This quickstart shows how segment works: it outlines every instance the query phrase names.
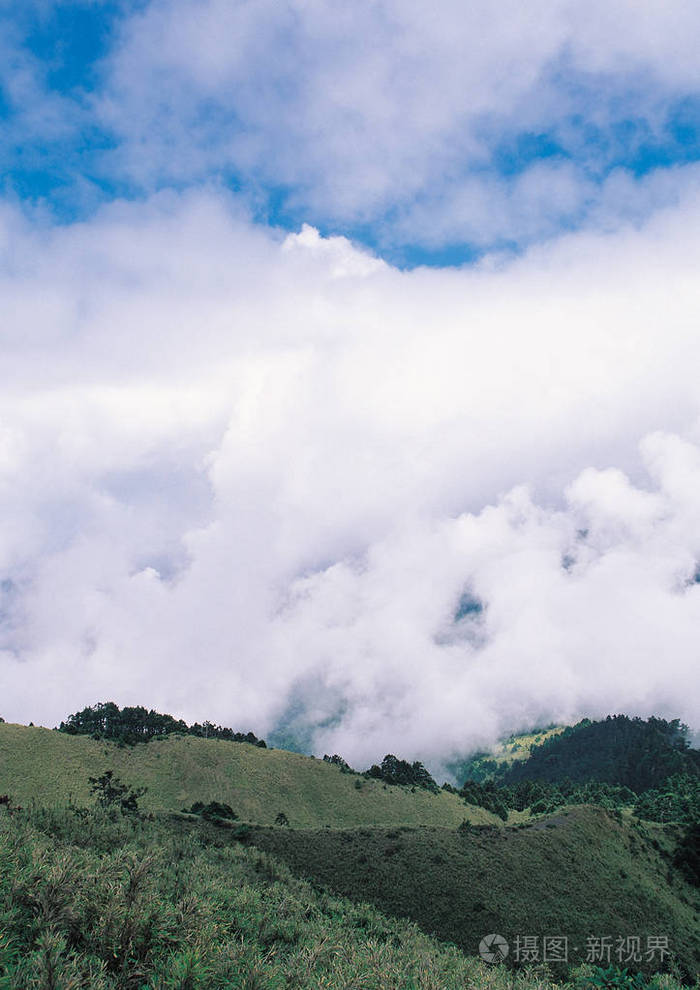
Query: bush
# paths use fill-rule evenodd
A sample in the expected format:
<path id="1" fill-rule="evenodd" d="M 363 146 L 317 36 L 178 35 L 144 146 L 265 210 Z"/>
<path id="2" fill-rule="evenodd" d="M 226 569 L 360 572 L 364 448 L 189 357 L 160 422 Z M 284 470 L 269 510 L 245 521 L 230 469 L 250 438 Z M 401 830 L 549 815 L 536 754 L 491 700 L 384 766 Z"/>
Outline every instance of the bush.
<path id="1" fill-rule="evenodd" d="M 214 821 L 218 819 L 231 820 L 237 820 L 238 816 L 228 804 L 216 801 L 211 801 L 205 805 L 201 800 L 193 803 L 190 809 L 184 809 L 186 813 L 196 814 L 209 821 Z"/>
<path id="2" fill-rule="evenodd" d="M 695 823 L 687 828 L 679 844 L 674 857 L 674 865 L 679 868 L 693 885 L 700 886 L 700 823 Z"/>
<path id="3" fill-rule="evenodd" d="M 284 865 L 243 844 L 250 827 L 236 823 L 224 836 L 181 819 L 156 821 L 107 814 L 99 807 L 92 809 L 35 809 L 0 818 L 0 987 L 7 990 L 150 990 L 224 988 L 265 990 L 363 987 L 367 990 L 431 990 L 460 987 L 466 990 L 563 990 L 544 975 L 524 972 L 514 976 L 504 967 L 489 967 L 452 946 L 432 940 L 414 925 L 385 917 L 368 904 L 357 905 L 292 876 Z M 681 990 L 672 978 L 664 975 L 664 990 Z M 474 900 L 474 910 L 483 910 L 484 904 Z"/>
<path id="4" fill-rule="evenodd" d="M 329 763 L 329 764 L 338 766 L 343 773 L 356 773 L 343 758 L 337 754 L 330 756 L 328 754 L 324 754 L 323 761 Z"/>
<path id="5" fill-rule="evenodd" d="M 620 969 L 614 966 L 607 969 L 600 967 L 592 967 L 589 974 L 578 976 L 576 986 L 582 990 L 619 990 L 646 990 L 648 985 L 644 977 L 641 973 L 632 974 L 626 969 Z"/>
<path id="6" fill-rule="evenodd" d="M 131 788 L 114 775 L 113 770 L 107 770 L 99 778 L 88 777 L 91 791 L 100 807 L 105 808 L 118 806 L 123 814 L 134 814 L 138 812 L 138 801 L 146 792 L 146 788 Z"/>

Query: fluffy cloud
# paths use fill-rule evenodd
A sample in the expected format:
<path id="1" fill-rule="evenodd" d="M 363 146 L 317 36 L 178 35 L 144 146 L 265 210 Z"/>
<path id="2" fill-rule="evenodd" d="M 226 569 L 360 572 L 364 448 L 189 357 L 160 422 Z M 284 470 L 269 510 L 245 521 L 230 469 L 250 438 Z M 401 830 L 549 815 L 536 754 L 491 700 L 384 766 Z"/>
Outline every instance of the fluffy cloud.
<path id="1" fill-rule="evenodd" d="M 491 244 L 544 238 L 561 227 L 591 221 L 605 195 L 598 187 L 612 166 L 624 167 L 631 183 L 646 152 L 661 163 L 675 156 L 674 113 L 692 117 L 700 81 L 694 42 L 700 30 L 700 15 L 693 4 L 599 0 L 584 7 L 573 0 L 550 2 L 445 2 L 436 10 L 414 0 L 385 0 L 347 5 L 299 0 L 283 5 L 265 0 L 236 5 L 223 0 L 156 0 L 125 21 L 102 68 L 101 84 L 94 95 L 95 117 L 118 142 L 103 162 L 112 174 L 127 175 L 143 189 L 222 174 L 264 201 L 272 188 L 288 212 L 332 228 L 372 224 L 376 244 Z"/>
<path id="2" fill-rule="evenodd" d="M 0 693 L 3 717 L 54 723 L 70 711 L 99 699 L 148 704 L 193 719 L 207 717 L 265 734 L 282 724 L 359 763 L 394 749 L 435 763 L 521 725 L 616 710 L 669 713 L 699 723 L 692 684 L 700 588 L 694 581 L 700 550 L 698 419 L 698 203 L 690 198 L 645 226 L 608 235 L 574 235 L 510 262 L 489 258 L 478 269 L 398 271 L 340 238 L 322 238 L 309 226 L 289 237 L 252 224 L 236 200 L 215 192 L 156 196 L 146 204 L 114 204 L 86 223 L 54 228 L 4 209 L 0 234 L 0 288 L 4 301 L 0 449 Z"/>
<path id="3" fill-rule="evenodd" d="M 119 193 L 141 196 L 169 187 L 185 188 L 216 179 L 244 193 L 257 216 L 282 218 L 289 227 L 308 220 L 328 231 L 351 232 L 391 256 L 414 262 L 417 250 L 517 248 L 555 235 L 562 229 L 609 228 L 648 216 L 696 182 L 696 169 L 682 166 L 697 159 L 700 76 L 694 51 L 700 18 L 693 4 L 595 0 L 584 8 L 576 1 L 442 3 L 438 12 L 414 0 L 360 0 L 351 7 L 329 0 L 230 3 L 225 0 L 65 0 L 0 1 L 0 156 L 6 189 L 21 197 L 44 200 L 62 216 L 90 215 L 96 204 Z"/>

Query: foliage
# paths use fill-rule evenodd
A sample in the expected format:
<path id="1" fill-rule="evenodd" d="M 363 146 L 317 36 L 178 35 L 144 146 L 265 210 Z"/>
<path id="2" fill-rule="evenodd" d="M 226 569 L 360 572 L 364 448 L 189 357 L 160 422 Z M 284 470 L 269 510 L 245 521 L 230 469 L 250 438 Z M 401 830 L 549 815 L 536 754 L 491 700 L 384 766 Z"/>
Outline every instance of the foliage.
<path id="1" fill-rule="evenodd" d="M 646 937 L 668 932 L 676 959 L 691 974 L 700 964 L 700 946 L 697 929 L 698 895 L 670 865 L 675 829 L 668 832 L 627 818 L 620 823 L 606 811 L 591 806 L 567 810 L 550 819 L 512 827 L 468 825 L 452 828 L 281 829 L 253 828 L 252 844 L 283 859 L 295 872 L 356 901 L 369 901 L 387 915 L 410 918 L 426 930 L 474 954 L 484 933 L 499 932 L 512 944 L 515 937 L 526 933 L 540 938 L 557 931 L 569 937 L 571 963 L 584 962 L 588 935 L 595 932 L 609 935 L 613 941 L 634 934 L 645 944 Z M 651 973 L 660 963 L 644 959 L 639 967 Z"/>
<path id="2" fill-rule="evenodd" d="M 333 765 L 338 766 L 343 773 L 356 773 L 343 758 L 337 754 L 329 755 L 324 753 L 323 761 Z"/>
<path id="3" fill-rule="evenodd" d="M 654 717 L 645 720 L 617 715 L 595 722 L 586 719 L 552 736 L 532 748 L 529 758 L 503 767 L 499 779 L 505 786 L 526 780 L 536 780 L 558 783 L 564 780 L 580 783 L 595 781 L 626 787 L 638 794 L 661 785 L 673 774 L 700 776 L 700 752 L 689 747 L 688 728 L 677 719 L 670 721 Z"/>
<path id="4" fill-rule="evenodd" d="M 489 781 L 482 785 L 468 780 L 459 792 L 460 796 L 468 803 L 482 807 L 495 814 L 505 822 L 508 818 L 508 812 L 509 804 L 506 796 L 501 792 L 493 782 Z"/>
<path id="5" fill-rule="evenodd" d="M 238 816 L 228 804 L 216 801 L 211 801 L 205 804 L 203 801 L 197 801 L 188 809 L 184 809 L 189 813 L 199 815 L 206 820 L 215 821 L 219 819 L 232 820 L 237 820 Z"/>
<path id="6" fill-rule="evenodd" d="M 87 735 L 116 741 L 131 745 L 173 733 L 248 743 L 264 748 L 267 744 L 250 732 L 244 734 L 207 722 L 189 726 L 182 720 L 139 706 L 119 708 L 113 701 L 86 707 L 60 723 L 59 731 L 75 735 Z"/>
<path id="7" fill-rule="evenodd" d="M 512 786 L 505 786 L 491 779 L 482 783 L 468 780 L 458 792 L 467 803 L 485 808 L 506 821 L 510 810 L 523 811 L 529 807 L 532 814 L 548 814 L 565 805 L 596 804 L 609 810 L 632 806 L 638 798 L 629 788 L 592 781 L 578 786 L 567 780 L 557 784 L 539 781 L 522 781 Z"/>
<path id="8" fill-rule="evenodd" d="M 39 809 L 0 821 L 0 983 L 1 990 L 196 990 L 330 990 L 335 987 L 368 990 L 443 990 L 448 987 L 478 990 L 556 990 L 548 977 L 524 972 L 513 975 L 501 967 L 491 967 L 451 946 L 438 943 L 407 922 L 391 920 L 367 904 L 353 904 L 293 877 L 282 863 L 256 849 L 228 841 L 230 835 L 203 823 L 114 818 L 99 809 L 92 811 Z"/>
<path id="9" fill-rule="evenodd" d="M 640 796 L 635 806 L 635 814 L 642 818 L 660 822 L 678 822 L 691 824 L 700 821 L 700 777 L 690 774 L 677 774 L 668 778 L 660 788 L 648 790 Z"/>
<path id="10" fill-rule="evenodd" d="M 689 825 L 678 845 L 674 858 L 674 864 L 683 872 L 687 879 L 697 887 L 700 887 L 700 822 L 696 821 Z"/>
<path id="11" fill-rule="evenodd" d="M 417 761 L 412 764 L 398 758 L 392 754 L 387 754 L 380 765 L 372 765 L 366 773 L 368 777 L 381 780 L 389 785 L 401 785 L 419 787 L 434 793 L 439 793 L 439 788 L 423 764 Z"/>
<path id="12" fill-rule="evenodd" d="M 633 974 L 628 969 L 622 969 L 613 966 L 606 969 L 599 967 L 593 967 L 591 973 L 577 981 L 577 986 L 584 990 L 598 990 L 598 988 L 605 988 L 605 990 L 646 990 L 648 985 L 642 973 Z"/>
<path id="13" fill-rule="evenodd" d="M 146 792 L 146 788 L 132 788 L 115 776 L 113 770 L 107 770 L 99 777 L 88 777 L 91 791 L 100 807 L 105 808 L 118 806 L 123 814 L 134 814 L 138 812 L 138 801 Z"/>

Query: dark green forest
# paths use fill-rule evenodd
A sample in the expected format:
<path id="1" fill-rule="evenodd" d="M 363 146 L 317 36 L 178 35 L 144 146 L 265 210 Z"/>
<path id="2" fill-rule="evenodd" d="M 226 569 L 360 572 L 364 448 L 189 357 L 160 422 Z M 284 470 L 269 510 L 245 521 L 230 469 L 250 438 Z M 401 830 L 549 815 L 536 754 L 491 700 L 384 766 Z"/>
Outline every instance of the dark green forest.
<path id="1" fill-rule="evenodd" d="M 700 776 L 700 751 L 691 749 L 688 739 L 689 729 L 677 719 L 670 721 L 654 717 L 644 720 L 623 715 L 615 715 L 599 721 L 584 720 L 532 748 L 528 760 L 517 761 L 500 771 L 500 782 L 509 785 L 528 780 L 559 782 L 567 780 L 577 783 L 594 781 L 626 787 L 638 794 L 661 785 L 672 775 L 689 773 Z"/>
<path id="2" fill-rule="evenodd" d="M 457 792 L 469 803 L 478 805 L 506 820 L 510 810 L 522 811 L 527 808 L 534 814 L 547 814 L 566 804 L 596 804 L 609 809 L 633 806 L 636 816 L 652 821 L 691 824 L 700 820 L 700 753 L 689 746 L 687 728 L 677 720 L 669 721 L 653 717 L 647 720 L 618 715 L 595 722 L 586 719 L 531 748 L 529 758 L 509 764 L 480 760 L 464 768 L 466 779 Z"/>
<path id="3" fill-rule="evenodd" d="M 247 743 L 265 748 L 266 743 L 251 732 L 243 733 L 208 722 L 188 724 L 180 719 L 138 706 L 119 708 L 114 702 L 103 702 L 83 709 L 60 723 L 59 731 L 75 735 L 87 735 L 96 738 L 114 741 L 129 745 L 146 742 L 173 733 Z"/>

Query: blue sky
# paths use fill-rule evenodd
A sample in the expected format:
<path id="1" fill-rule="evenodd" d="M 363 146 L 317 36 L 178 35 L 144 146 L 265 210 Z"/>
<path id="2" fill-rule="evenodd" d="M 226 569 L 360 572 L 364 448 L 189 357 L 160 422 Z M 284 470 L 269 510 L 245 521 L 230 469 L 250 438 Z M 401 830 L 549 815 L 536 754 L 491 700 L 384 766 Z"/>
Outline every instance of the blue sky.
<path id="1" fill-rule="evenodd" d="M 700 158 L 700 82 L 677 38 L 698 28 L 691 10 L 679 2 L 664 13 L 643 5 L 633 29 L 624 4 L 611 4 L 596 31 L 596 4 L 583 21 L 577 4 L 563 2 L 532 8 L 540 17 L 524 18 L 510 4 L 485 21 L 481 2 L 469 8 L 449 3 L 432 20 L 416 4 L 359 4 L 339 18 L 335 4 L 193 4 L 187 0 L 48 2 L 2 4 L 5 67 L 0 82 L 3 187 L 7 197 L 49 212 L 59 223 L 89 216 L 102 204 L 116 198 L 140 199 L 160 190 L 218 185 L 239 192 L 258 221 L 294 231 L 307 221 L 325 233 L 345 234 L 401 266 L 460 264 L 489 252 L 516 251 L 568 231 L 638 222 L 675 199 L 663 176 L 674 173 L 676 190 L 683 182 L 682 169 Z M 621 49 L 615 31 L 634 35 Z M 624 183 L 624 198 L 614 193 Z"/>

